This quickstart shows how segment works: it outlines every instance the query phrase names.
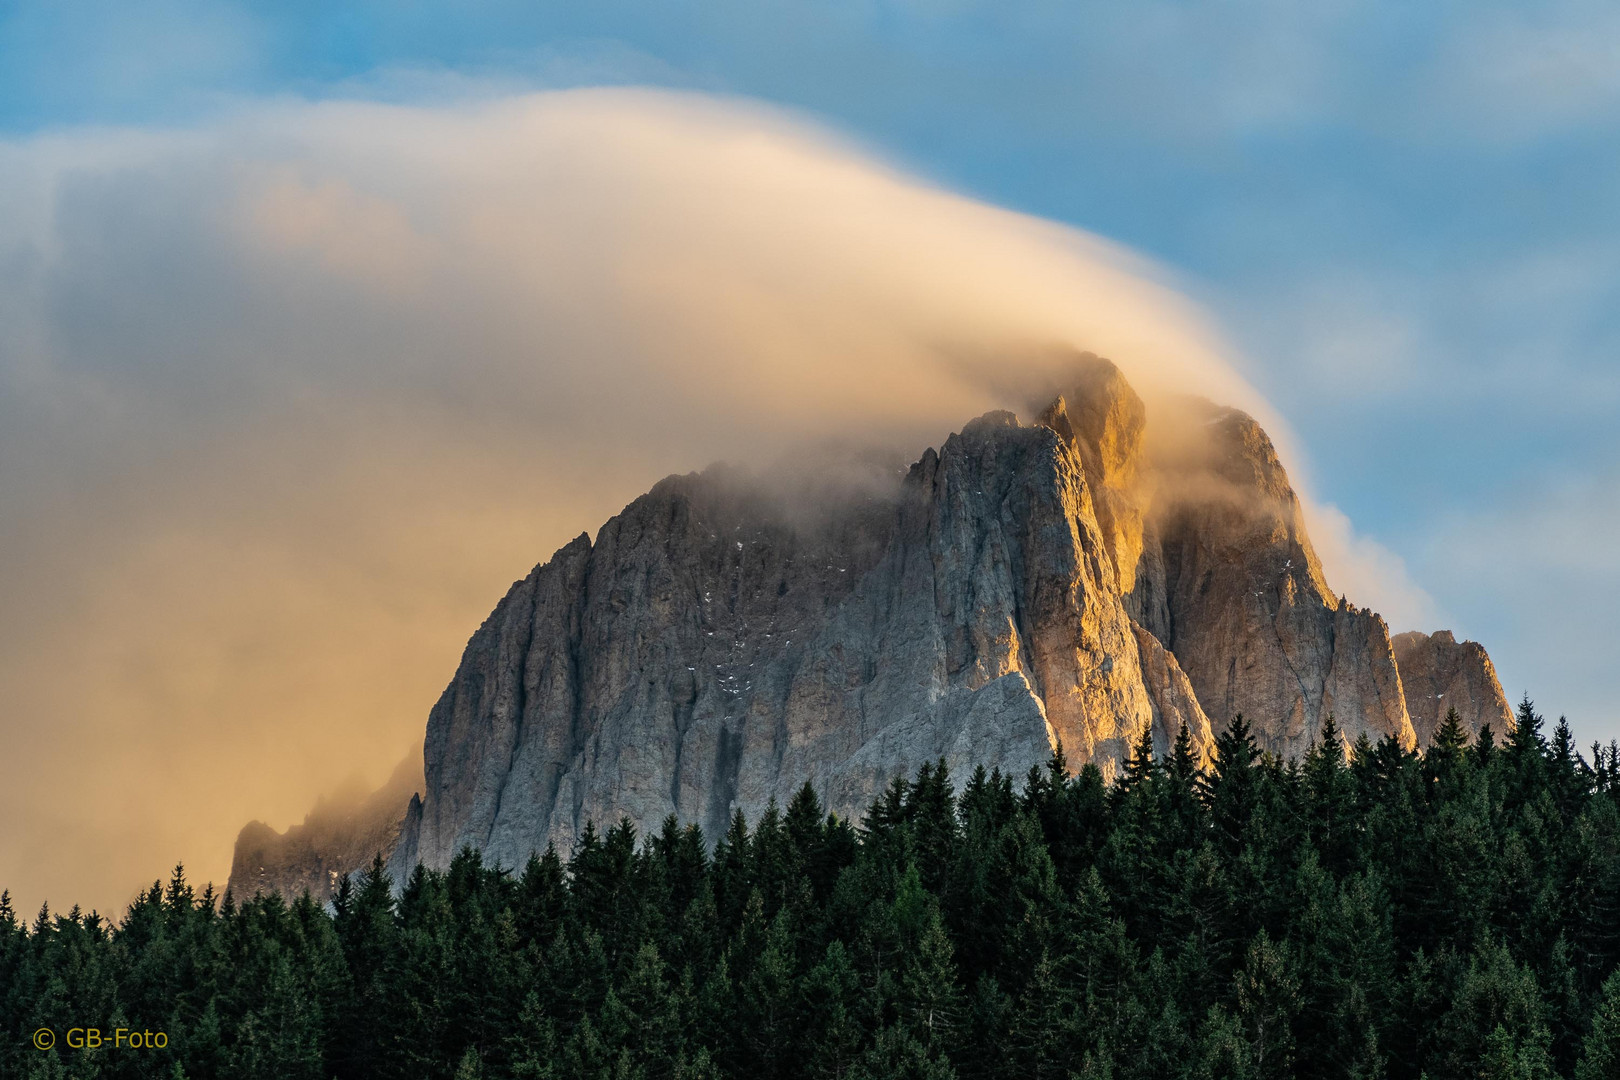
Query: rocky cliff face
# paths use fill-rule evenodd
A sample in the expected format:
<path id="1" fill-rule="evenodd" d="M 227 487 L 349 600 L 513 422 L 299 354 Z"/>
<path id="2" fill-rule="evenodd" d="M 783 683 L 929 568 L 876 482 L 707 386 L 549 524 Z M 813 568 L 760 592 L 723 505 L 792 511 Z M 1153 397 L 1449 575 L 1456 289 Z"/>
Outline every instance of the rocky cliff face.
<path id="1" fill-rule="evenodd" d="M 1457 642 L 1450 630 L 1432 633 L 1408 632 L 1393 637 L 1393 647 L 1401 675 L 1408 712 L 1419 740 L 1427 745 L 1441 725 L 1448 709 L 1455 708 L 1465 728 L 1475 733 L 1488 724 L 1498 735 L 1512 729 L 1513 715 L 1490 659 L 1482 645 L 1471 641 Z"/>
<path id="2" fill-rule="evenodd" d="M 1374 742 L 1388 734 L 1410 747 L 1415 739 L 1388 630 L 1381 617 L 1334 597 L 1306 533 L 1301 507 L 1269 438 L 1246 413 L 1191 401 L 1175 417 L 1183 429 L 1160 454 L 1140 569 L 1128 603 L 1139 619 L 1179 659 L 1210 722 L 1222 729 L 1239 713 L 1250 719 L 1261 745 L 1277 753 L 1301 754 L 1331 712 L 1349 743 L 1365 732 Z"/>
<path id="3" fill-rule="evenodd" d="M 980 763 L 1019 774 L 1047 759 L 1059 739 L 1073 759 L 1115 769 L 1144 730 L 1191 719 L 1201 752 L 1210 735 L 1176 663 L 1127 614 L 1077 438 L 997 412 L 978 419 L 918 461 L 893 491 L 826 506 L 807 524 L 779 499 L 723 470 L 666 480 L 604 526 L 593 545 L 582 535 L 513 588 L 474 637 L 455 678 L 430 716 L 425 746 L 427 791 L 411 809 L 395 862 L 441 865 L 468 843 L 511 866 L 549 839 L 565 850 L 586 824 L 629 816 L 645 829 L 672 813 L 718 835 L 736 808 L 753 817 L 809 781 L 832 810 L 857 816 L 892 777 L 940 756 L 961 773 Z"/>
<path id="4" fill-rule="evenodd" d="M 582 534 L 514 586 L 475 635 L 426 726 L 424 790 L 410 802 L 389 867 L 400 877 L 419 861 L 440 868 L 467 844 L 512 867 L 549 842 L 566 852 L 586 825 L 629 817 L 645 832 L 671 813 L 718 836 L 737 809 L 753 819 L 809 782 L 832 811 L 857 817 L 892 777 L 940 757 L 960 774 L 980 764 L 1020 776 L 1061 742 L 1070 761 L 1114 774 L 1144 733 L 1162 753 L 1183 726 L 1206 759 L 1216 731 L 1241 712 L 1271 752 L 1301 753 L 1332 713 L 1349 743 L 1362 734 L 1412 745 L 1432 737 L 1436 702 L 1448 694 L 1470 726 L 1506 723 L 1506 706 L 1484 651 L 1437 635 L 1391 638 L 1382 619 L 1333 594 L 1306 534 L 1300 503 L 1267 435 L 1244 413 L 1199 402 L 1167 403 L 1154 418 L 1112 363 L 1085 356 L 1027 424 L 1004 412 L 979 417 L 888 484 L 771 483 L 726 467 L 666 479 L 603 526 L 594 541 Z"/>
<path id="5" fill-rule="evenodd" d="M 350 791 L 322 800 L 303 822 L 280 834 L 260 821 L 251 822 L 241 830 L 236 842 L 228 888 L 240 897 L 272 891 L 290 900 L 308 892 L 321 902 L 329 900 L 341 877 L 371 863 L 378 854 L 388 860 L 397 844 L 405 811 L 422 787 L 421 760 L 413 753 L 400 763 L 383 786 L 374 792 Z"/>

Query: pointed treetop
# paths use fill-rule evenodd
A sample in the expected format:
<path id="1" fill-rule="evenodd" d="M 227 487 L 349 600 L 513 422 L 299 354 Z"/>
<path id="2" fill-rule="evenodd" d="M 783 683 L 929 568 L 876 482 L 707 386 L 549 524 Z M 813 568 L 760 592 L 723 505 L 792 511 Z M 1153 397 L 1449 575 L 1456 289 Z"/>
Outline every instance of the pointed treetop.
<path id="1" fill-rule="evenodd" d="M 1143 731 L 1126 763 L 1121 782 L 1122 789 L 1127 791 L 1139 785 L 1151 777 L 1155 768 L 1153 751 L 1151 726 Z"/>
<path id="2" fill-rule="evenodd" d="M 1451 706 L 1434 738 L 1432 747 L 1451 753 L 1457 752 L 1467 745 L 1468 737 L 1455 706 Z"/>
<path id="3" fill-rule="evenodd" d="M 1511 742 L 1517 744 L 1529 742 L 1541 743 L 1545 740 L 1540 733 L 1544 720 L 1535 710 L 1533 702 L 1525 692 L 1515 714 Z"/>
<path id="4" fill-rule="evenodd" d="M 1344 766 L 1344 739 L 1331 710 L 1324 719 L 1317 739 L 1307 753 L 1307 763 L 1316 762 L 1335 769 Z"/>
<path id="5" fill-rule="evenodd" d="M 1226 730 L 1215 737 L 1215 766 L 1217 775 L 1224 776 L 1236 771 L 1248 771 L 1261 755 L 1249 724 L 1241 713 L 1234 716 Z"/>
<path id="6" fill-rule="evenodd" d="M 1054 744 L 1052 754 L 1048 762 L 1048 772 L 1054 782 L 1059 782 L 1067 779 L 1067 761 L 1061 737 L 1059 737 Z"/>
<path id="7" fill-rule="evenodd" d="M 1561 715 L 1558 720 L 1551 743 L 1551 747 L 1554 759 L 1561 764 L 1572 763 L 1576 755 L 1574 745 L 1573 735 L 1566 717 Z"/>
<path id="8" fill-rule="evenodd" d="M 1170 764 L 1171 771 L 1179 780 L 1186 781 L 1198 772 L 1198 762 L 1193 752 L 1191 736 L 1187 725 L 1184 721 L 1179 727 L 1172 749 Z"/>

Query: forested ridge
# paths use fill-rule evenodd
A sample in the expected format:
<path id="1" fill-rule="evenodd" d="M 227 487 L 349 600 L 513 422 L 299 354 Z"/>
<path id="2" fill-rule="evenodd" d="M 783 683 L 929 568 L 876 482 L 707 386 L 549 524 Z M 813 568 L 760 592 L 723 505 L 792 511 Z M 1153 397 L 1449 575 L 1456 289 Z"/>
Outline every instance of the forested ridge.
<path id="1" fill-rule="evenodd" d="M 711 850 L 698 829 L 673 822 L 642 840 L 627 823 L 587 833 L 566 860 L 549 850 L 513 874 L 464 851 L 444 874 L 420 869 L 395 896 L 378 862 L 324 910 L 312 901 L 197 893 L 180 872 L 140 896 L 117 926 L 77 910 L 23 921 L 0 901 L 0 1077 L 221 1078 L 949 1078 L 1393 1077 L 1615 1080 L 1620 1061 L 1620 747 L 1578 753 L 1564 721 L 1549 735 L 1527 700 L 1511 733 L 1468 741 L 1453 715 L 1424 754 L 1362 740 L 1347 758 L 1332 721 L 1300 762 L 1260 754 L 1241 718 L 1218 738 L 1214 767 L 1200 771 L 1184 734 L 1159 761 L 1144 744 L 1112 786 L 1091 766 L 1068 778 L 1060 755 L 1017 785 L 996 773 L 954 779 L 938 766 L 895 781 L 858 826 L 825 815 L 810 788 L 749 827 L 739 815 Z M 79 1027 L 164 1031 L 167 1048 L 69 1048 L 64 1033 Z M 29 1040 L 38 1028 L 52 1029 L 57 1045 L 41 1052 Z"/>

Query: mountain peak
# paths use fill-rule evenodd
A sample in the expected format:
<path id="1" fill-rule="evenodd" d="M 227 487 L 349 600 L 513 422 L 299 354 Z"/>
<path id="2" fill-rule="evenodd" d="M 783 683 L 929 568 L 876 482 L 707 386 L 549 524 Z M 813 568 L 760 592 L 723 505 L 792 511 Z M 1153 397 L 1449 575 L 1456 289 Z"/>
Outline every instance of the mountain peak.
<path id="1" fill-rule="evenodd" d="M 1112 777 L 1144 736 L 1162 754 L 1185 726 L 1197 757 L 1207 762 L 1216 729 L 1243 713 L 1265 750 L 1301 754 L 1331 713 L 1346 738 L 1393 736 L 1407 746 L 1432 734 L 1427 711 L 1409 708 L 1395 649 L 1383 620 L 1328 590 L 1285 469 L 1261 426 L 1241 411 L 1188 400 L 1147 408 L 1113 363 L 1084 355 L 1025 426 L 1010 412 L 985 413 L 904 470 L 886 469 L 882 497 L 818 495 L 844 482 L 805 475 L 774 488 L 732 468 L 667 478 L 603 525 L 592 544 L 583 535 L 514 585 L 473 637 L 426 725 L 423 793 L 408 806 L 390 868 L 402 877 L 419 861 L 439 868 L 467 844 L 509 867 L 551 842 L 566 851 L 588 823 L 629 818 L 644 832 L 672 814 L 718 837 L 737 809 L 753 818 L 809 783 L 831 811 L 856 818 L 895 776 L 940 759 L 959 777 L 981 764 L 1017 776 L 1044 764 L 1059 743 L 1073 768 L 1090 762 Z M 1428 678 L 1462 682 L 1483 698 L 1488 662 L 1432 636 L 1407 651 Z M 795 498 L 817 504 L 814 514 L 793 512 Z"/>

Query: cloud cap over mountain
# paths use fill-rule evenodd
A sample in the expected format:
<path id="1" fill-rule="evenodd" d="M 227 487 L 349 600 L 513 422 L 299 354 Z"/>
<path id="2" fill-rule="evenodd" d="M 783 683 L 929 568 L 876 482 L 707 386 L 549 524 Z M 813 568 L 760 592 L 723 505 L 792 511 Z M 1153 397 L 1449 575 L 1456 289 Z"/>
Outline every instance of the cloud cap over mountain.
<path id="1" fill-rule="evenodd" d="M 178 856 L 216 880 L 236 821 L 289 822 L 359 762 L 380 780 L 439 688 L 467 634 L 505 583 L 584 524 L 602 520 L 659 476 L 722 458 L 760 459 L 826 436 L 913 447 L 937 441 L 964 417 L 1008 402 L 1075 348 L 1116 356 L 1144 395 L 1191 388 L 1257 413 L 1275 437 L 1286 431 L 1226 361 L 1218 338 L 1152 265 L 1098 238 L 964 199 L 923 183 L 800 121 L 744 103 L 635 91 L 552 93 L 444 109 L 345 104 L 275 106 L 191 130 L 46 136 L 0 146 L 0 177 L 13 195 L 0 217 L 0 496 L 5 499 L 0 675 L 22 725 L 0 782 L 6 813 L 29 824 L 3 841 L 0 872 L 27 904 L 46 892 L 114 908 L 137 881 Z M 1355 592 L 1385 610 L 1410 594 L 1398 582 Z M 1355 564 L 1324 554 L 1336 584 L 1356 578 Z"/>

